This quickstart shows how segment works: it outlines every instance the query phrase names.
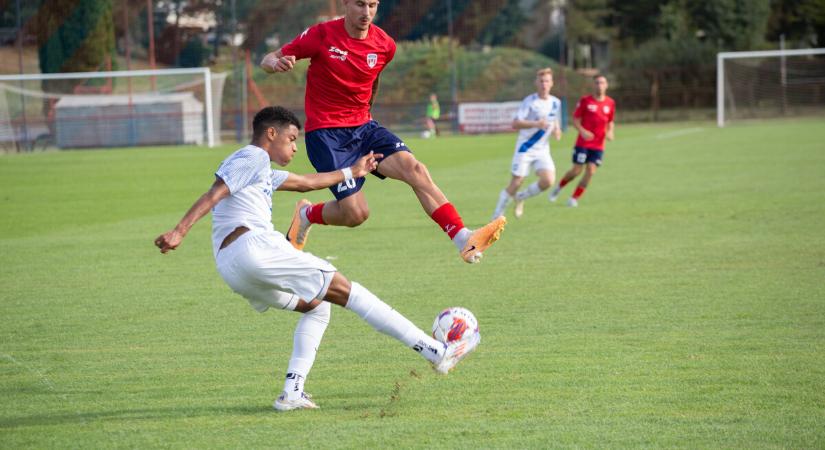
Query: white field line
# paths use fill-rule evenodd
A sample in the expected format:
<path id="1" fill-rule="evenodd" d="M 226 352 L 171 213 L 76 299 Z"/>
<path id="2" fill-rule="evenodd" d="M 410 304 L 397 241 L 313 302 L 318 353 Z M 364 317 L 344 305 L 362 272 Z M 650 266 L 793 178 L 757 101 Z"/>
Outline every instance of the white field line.
<path id="1" fill-rule="evenodd" d="M 32 374 L 43 384 L 64 401 L 68 405 L 72 404 L 67 395 L 58 391 L 55 386 L 42 372 L 31 366 L 22 362 L 10 355 L 5 353 L 0 353 L 0 358 L 5 359 L 22 368 L 31 374 Z M 75 406 L 72 410 L 79 418 L 82 423 L 86 424 L 87 420 Z"/>
<path id="2" fill-rule="evenodd" d="M 672 131 L 670 132 L 662 133 L 655 135 L 655 139 L 668 139 L 696 133 L 701 132 L 706 129 L 702 127 L 693 127 L 695 128 L 690 128 Z"/>

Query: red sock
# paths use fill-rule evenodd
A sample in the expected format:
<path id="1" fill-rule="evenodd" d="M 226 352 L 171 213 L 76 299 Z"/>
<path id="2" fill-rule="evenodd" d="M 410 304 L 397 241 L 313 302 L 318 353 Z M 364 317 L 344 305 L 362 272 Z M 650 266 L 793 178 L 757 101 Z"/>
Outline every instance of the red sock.
<path id="1" fill-rule="evenodd" d="M 573 198 L 577 200 L 582 196 L 585 191 L 586 188 L 581 186 L 577 186 L 572 197 Z"/>
<path id="2" fill-rule="evenodd" d="M 318 203 L 312 205 L 307 208 L 306 214 L 308 219 L 310 223 L 326 225 L 322 215 L 322 211 L 325 203 Z"/>
<path id="3" fill-rule="evenodd" d="M 448 202 L 439 207 L 432 213 L 431 217 L 448 235 L 452 239 L 464 226 L 462 219 L 452 204 Z"/>
<path id="4" fill-rule="evenodd" d="M 564 178 L 560 181 L 559 188 L 563 188 L 564 187 L 568 184 L 570 180 L 568 180 L 565 178 Z"/>

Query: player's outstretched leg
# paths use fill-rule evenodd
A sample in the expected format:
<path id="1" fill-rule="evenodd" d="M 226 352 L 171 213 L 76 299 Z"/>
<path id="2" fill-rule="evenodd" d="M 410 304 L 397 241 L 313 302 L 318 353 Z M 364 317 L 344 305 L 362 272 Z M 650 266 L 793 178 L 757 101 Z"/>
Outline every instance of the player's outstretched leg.
<path id="1" fill-rule="evenodd" d="M 286 235 L 287 240 L 298 250 L 302 250 L 306 244 L 309 231 L 312 224 L 308 217 L 308 212 L 312 206 L 311 202 L 306 199 L 302 199 L 297 202 L 291 223 Z"/>
<path id="2" fill-rule="evenodd" d="M 499 198 L 497 203 L 493 214 L 490 220 L 494 220 L 500 216 L 504 215 L 504 211 L 508 205 L 514 198 L 505 189 L 500 192 Z"/>
<path id="3" fill-rule="evenodd" d="M 549 199 L 552 203 L 556 201 L 562 189 L 568 184 L 572 181 L 582 172 L 584 168 L 584 164 L 577 163 L 576 154 L 576 150 L 574 150 L 574 156 L 573 165 L 565 174 L 560 181 L 557 187 L 551 190 L 549 195 Z"/>
<path id="4" fill-rule="evenodd" d="M 538 181 L 531 183 L 525 190 L 517 192 L 515 198 L 514 212 L 514 216 L 519 219 L 523 216 L 524 208 L 524 204 L 525 200 L 538 194 L 542 192 L 541 188 Z"/>
<path id="5" fill-rule="evenodd" d="M 516 218 L 520 218 L 523 216 L 525 200 L 529 198 L 537 195 L 551 187 L 554 181 L 555 173 L 554 169 L 542 168 L 537 170 L 538 180 L 532 183 L 524 190 L 516 193 L 515 198 L 515 202 L 514 214 Z"/>
<path id="6" fill-rule="evenodd" d="M 577 207 L 579 201 L 581 197 L 585 192 L 591 180 L 597 169 L 597 164 L 588 162 L 584 175 L 578 184 L 572 196 L 568 201 L 567 206 L 572 207 Z"/>
<path id="7" fill-rule="evenodd" d="M 283 392 L 274 402 L 273 407 L 279 411 L 287 411 L 297 409 L 314 409 L 319 407 L 311 400 L 311 396 L 304 391 L 304 384 L 313 364 L 324 333 L 329 323 L 331 312 L 331 307 L 330 303 L 314 300 L 315 308 L 305 312 L 299 320 L 294 333 L 293 344 L 293 351 L 288 365 Z"/>
<path id="8" fill-rule="evenodd" d="M 411 153 L 405 151 L 396 153 L 384 158 L 379 167 L 379 172 L 385 176 L 403 181 L 412 188 L 424 210 L 439 227 L 447 234 L 459 251 L 459 255 L 465 262 L 474 263 L 479 262 L 481 252 L 498 240 L 506 222 L 503 216 L 494 219 L 491 223 L 480 229 L 473 231 L 465 227 L 462 219 L 454 206 L 445 196 L 432 179 L 425 165 L 418 161 Z"/>
<path id="9" fill-rule="evenodd" d="M 376 330 L 392 337 L 417 352 L 431 363 L 436 371 L 445 374 L 477 347 L 479 341 L 472 341 L 447 345 L 435 339 L 429 334 L 416 327 L 412 322 L 385 303 L 364 287 L 356 282 L 350 283 L 341 273 L 336 273 L 324 299 L 337 304 L 355 313 Z"/>

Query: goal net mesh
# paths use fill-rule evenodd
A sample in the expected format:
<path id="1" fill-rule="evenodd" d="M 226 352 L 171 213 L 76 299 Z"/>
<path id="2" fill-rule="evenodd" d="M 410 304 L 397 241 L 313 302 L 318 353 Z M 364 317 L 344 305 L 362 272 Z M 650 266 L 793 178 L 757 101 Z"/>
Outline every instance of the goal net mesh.
<path id="1" fill-rule="evenodd" d="M 153 145 L 201 145 L 207 143 L 208 134 L 205 102 L 207 98 L 205 73 L 170 73 L 123 75 L 129 72 L 120 72 L 117 77 L 106 77 L 104 73 L 97 73 L 87 78 L 75 78 L 74 74 L 66 74 L 66 78 L 46 79 L 25 78 L 0 80 L 0 145 L 6 149 L 26 150 L 51 147 L 64 148 L 96 148 Z M 211 74 L 212 132 L 216 140 L 220 135 L 220 106 L 226 74 Z"/>
<path id="2" fill-rule="evenodd" d="M 726 58 L 723 63 L 725 77 L 724 82 L 725 120 L 810 115 L 825 115 L 825 55 Z"/>

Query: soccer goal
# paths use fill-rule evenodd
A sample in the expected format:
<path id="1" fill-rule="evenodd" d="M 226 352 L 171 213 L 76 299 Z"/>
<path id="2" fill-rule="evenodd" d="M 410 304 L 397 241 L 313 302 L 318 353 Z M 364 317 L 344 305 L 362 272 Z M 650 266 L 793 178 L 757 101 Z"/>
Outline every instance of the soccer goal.
<path id="1" fill-rule="evenodd" d="M 88 148 L 157 145 L 216 145 L 220 135 L 220 105 L 226 73 L 212 74 L 209 68 L 172 69 L 43 74 L 0 75 L 0 147 L 23 149 L 52 146 L 60 148 Z"/>
<path id="2" fill-rule="evenodd" d="M 753 118 L 767 118 L 806 115 L 825 115 L 825 48 L 813 49 L 736 52 L 725 52 L 717 54 L 717 119 L 719 127 L 724 127 L 729 120 Z"/>

